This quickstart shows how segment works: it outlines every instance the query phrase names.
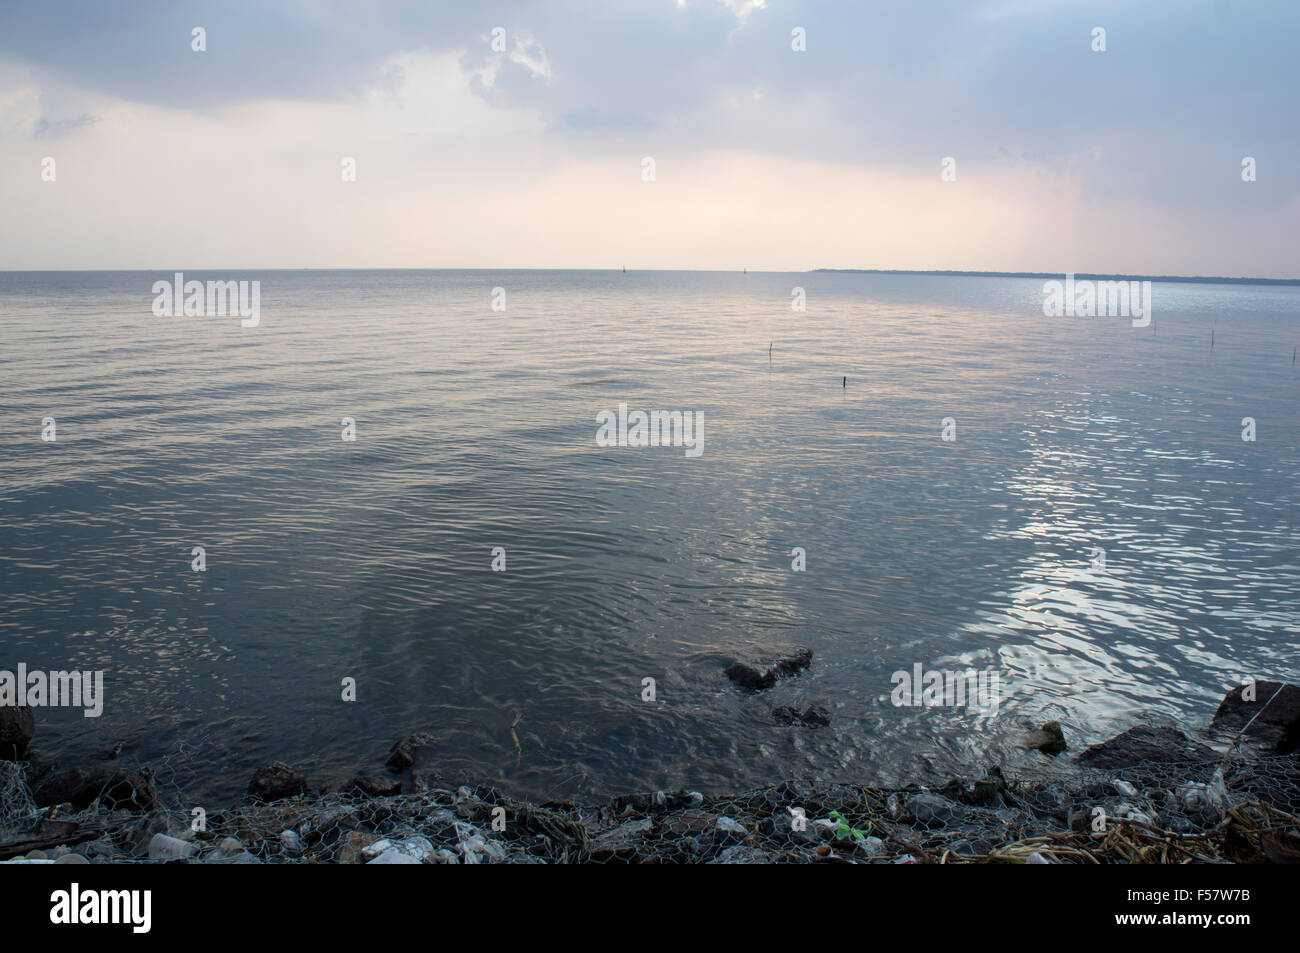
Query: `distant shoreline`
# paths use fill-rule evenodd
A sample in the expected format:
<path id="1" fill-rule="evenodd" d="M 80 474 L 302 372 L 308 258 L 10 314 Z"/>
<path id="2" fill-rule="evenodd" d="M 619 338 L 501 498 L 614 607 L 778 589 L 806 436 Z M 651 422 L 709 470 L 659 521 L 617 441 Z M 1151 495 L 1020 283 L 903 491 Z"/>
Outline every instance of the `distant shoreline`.
<path id="1" fill-rule="evenodd" d="M 1073 273 L 1076 279 L 1116 281 L 1145 281 L 1175 283 L 1241 284 L 1258 285 L 1300 286 L 1300 278 L 1283 279 L 1277 278 L 1225 277 L 1083 273 Z M 830 273 L 962 277 L 1030 278 L 1061 279 L 1063 273 L 938 270 L 864 269 L 844 269 L 818 268 L 811 273 Z"/>

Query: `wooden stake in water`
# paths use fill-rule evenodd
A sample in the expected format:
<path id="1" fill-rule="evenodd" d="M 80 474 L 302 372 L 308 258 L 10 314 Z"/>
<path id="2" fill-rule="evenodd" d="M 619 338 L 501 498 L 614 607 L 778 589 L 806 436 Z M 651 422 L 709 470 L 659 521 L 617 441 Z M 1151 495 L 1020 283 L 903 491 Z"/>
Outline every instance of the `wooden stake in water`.
<path id="1" fill-rule="evenodd" d="M 845 375 L 842 379 L 842 388 L 846 389 L 847 383 L 847 378 Z"/>

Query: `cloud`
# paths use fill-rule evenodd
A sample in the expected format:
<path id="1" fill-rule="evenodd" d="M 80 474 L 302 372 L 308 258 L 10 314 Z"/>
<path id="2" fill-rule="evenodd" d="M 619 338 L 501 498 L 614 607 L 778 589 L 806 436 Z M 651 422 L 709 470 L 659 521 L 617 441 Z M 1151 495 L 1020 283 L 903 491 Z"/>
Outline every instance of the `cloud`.
<path id="1" fill-rule="evenodd" d="M 85 115 L 72 119 L 51 120 L 43 116 L 37 120 L 33 134 L 36 139 L 51 139 L 58 138 L 97 121 L 97 118 L 89 115 Z"/>
<path id="2" fill-rule="evenodd" d="M 368 209 L 352 227 L 379 232 L 384 214 L 404 223 L 387 231 L 417 241 L 399 195 L 496 208 L 498 195 L 515 194 L 518 208 L 545 208 L 531 194 L 543 185 L 573 187 L 568 213 L 636 214 L 646 194 L 671 205 L 680 194 L 736 224 L 735 205 L 711 200 L 681 173 L 705 174 L 721 157 L 769 205 L 775 193 L 822 194 L 803 174 L 843 183 L 844 207 L 879 208 L 855 182 L 900 189 L 937 216 L 945 206 L 929 202 L 942 156 L 956 156 L 961 174 L 942 201 L 965 197 L 951 212 L 955 224 L 978 191 L 983 207 L 1037 222 L 1068 219 L 1095 229 L 1079 239 L 1107 258 L 1117 246 L 1097 209 L 1131 222 L 1127 209 L 1141 208 L 1147 233 L 1167 234 L 1188 264 L 1163 270 L 1220 270 L 1201 241 L 1166 226 L 1218 221 L 1229 230 L 1218 254 L 1281 263 L 1276 240 L 1294 220 L 1299 188 L 1287 170 L 1300 145 L 1300 129 L 1287 121 L 1300 72 L 1289 43 L 1300 25 L 1300 7 L 1283 3 L 1193 8 L 1174 2 L 1144 4 L 937 0 L 925 5 L 637 0 L 608 4 L 485 1 L 481 4 L 396 2 L 359 10 L 353 3 L 233 2 L 216 6 L 183 0 L 174 3 L 9 5 L 0 15 L 0 142 L 7 168 L 22 170 L 51 150 L 60 154 L 58 191 L 33 192 L 21 173 L 0 181 L 0 197 L 38 215 L 45 204 L 92 181 L 114 198 L 96 197 L 107 229 L 118 215 L 113 247 L 149 258 L 158 246 L 118 194 L 149 204 L 146 171 L 177 189 L 267 203 L 265 228 L 282 236 L 304 207 Z M 654 193 L 586 189 L 579 168 L 603 182 L 605 170 L 633 170 L 649 154 L 665 175 Z M 92 253 L 75 238 L 49 234 L 40 249 L 56 261 Z M 352 193 L 335 188 L 339 156 L 356 156 L 362 174 Z M 1044 242 L 1017 230 L 1024 247 L 999 267 L 1023 268 Z M 791 257 L 803 246 L 741 220 L 745 237 L 763 235 Z M 1260 180 L 1245 187 L 1237 175 L 1243 154 L 1259 159 Z M 1091 52 L 1090 30 L 1107 27 L 1109 51 Z M 599 249 L 575 234 L 571 264 Z M 190 29 L 207 29 L 208 52 L 190 50 Z M 743 172 L 739 157 L 781 181 L 768 183 Z M 791 50 L 792 27 L 807 31 L 807 52 Z M 297 246 L 328 258 L 334 245 L 314 240 Z M 860 236 L 842 247 L 873 254 L 873 244 Z M 1023 209 L 1030 199 L 1053 203 L 1050 213 Z M 252 246 L 227 234 L 227 254 Z M 220 251 L 219 236 L 203 236 L 204 252 Z M 491 49 L 496 27 L 508 38 L 504 51 Z M 370 246 L 400 251 L 385 237 Z M 937 262 L 947 245 L 932 237 Z M 679 247 L 696 246 L 677 228 Z"/>
<path id="3" fill-rule="evenodd" d="M 765 9 L 766 5 L 765 0 L 720 0 L 733 13 L 742 26 L 754 11 Z"/>
<path id="4" fill-rule="evenodd" d="M 587 107 L 569 113 L 562 117 L 562 124 L 570 129 L 585 130 L 643 130 L 652 128 L 653 122 L 633 112 L 622 112 L 614 114 L 605 113 L 594 107 Z"/>

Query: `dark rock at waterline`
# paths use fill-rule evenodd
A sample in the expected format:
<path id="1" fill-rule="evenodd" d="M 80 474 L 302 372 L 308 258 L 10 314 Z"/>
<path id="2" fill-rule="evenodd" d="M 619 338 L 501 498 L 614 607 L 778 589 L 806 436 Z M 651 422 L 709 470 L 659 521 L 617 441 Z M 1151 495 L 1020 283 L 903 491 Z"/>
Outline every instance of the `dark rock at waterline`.
<path id="1" fill-rule="evenodd" d="M 772 715 L 777 724 L 788 725 L 802 724 L 808 727 L 823 727 L 830 725 L 830 716 L 825 708 L 818 706 L 810 706 L 801 714 L 798 709 L 790 706 L 778 706 L 772 710 Z"/>
<path id="2" fill-rule="evenodd" d="M 775 678 L 770 672 L 761 670 L 747 663 L 735 662 L 724 671 L 727 677 L 742 687 L 752 690 L 759 690 L 768 688 L 774 683 Z"/>
<path id="3" fill-rule="evenodd" d="M 354 778 L 344 786 L 343 791 L 347 793 L 360 793 L 370 797 L 387 797 L 400 795 L 402 790 L 402 782 L 396 779 L 371 776 L 359 776 Z"/>
<path id="4" fill-rule="evenodd" d="M 811 727 L 822 727 L 829 726 L 830 722 L 830 718 L 829 714 L 825 708 L 818 706 L 811 706 L 804 711 L 800 719 L 804 725 Z"/>
<path id="5" fill-rule="evenodd" d="M 811 664 L 812 658 L 811 650 L 804 648 L 776 660 L 771 666 L 763 668 L 741 661 L 736 661 L 725 670 L 727 677 L 742 687 L 752 690 L 763 690 L 771 687 L 778 678 L 788 677 L 798 673 Z"/>
<path id="6" fill-rule="evenodd" d="M 1226 694 L 1212 719 L 1212 726 L 1231 731 L 1239 731 L 1248 724 L 1245 735 L 1280 755 L 1295 752 L 1300 748 L 1300 686 L 1272 681 L 1256 681 L 1253 685 L 1234 689 Z M 1250 701 L 1245 697 L 1248 692 L 1254 695 Z"/>
<path id="7" fill-rule="evenodd" d="M 641 815 L 679 810 L 686 807 L 697 808 L 703 803 L 703 796 L 699 793 L 682 790 L 675 792 L 656 791 L 650 794 L 621 795 L 611 798 L 609 804 L 609 811 L 612 817 L 623 817 L 629 815 Z"/>
<path id="8" fill-rule="evenodd" d="M 1062 729 L 1057 721 L 1051 721 L 1036 729 L 1026 732 L 1021 741 L 1022 746 L 1029 749 L 1039 750 L 1049 755 L 1056 755 L 1067 748 Z"/>
<path id="9" fill-rule="evenodd" d="M 430 734 L 426 732 L 420 732 L 411 735 L 406 739 L 395 743 L 390 750 L 390 754 L 386 764 L 391 770 L 401 771 L 412 766 L 415 762 L 417 753 L 423 748 L 433 745 L 436 739 Z"/>
<path id="10" fill-rule="evenodd" d="M 1000 794 L 1007 786 L 999 768 L 995 766 L 990 769 L 988 776 L 968 784 L 957 778 L 952 779 L 939 789 L 938 793 L 944 797 L 967 805 L 988 807 L 997 805 L 1000 800 Z"/>
<path id="11" fill-rule="evenodd" d="M 1218 757 L 1212 749 L 1190 739 L 1178 729 L 1162 726 L 1138 725 L 1105 742 L 1089 747 L 1079 757 L 1080 763 L 1099 768 L 1122 768 L 1147 763 L 1205 762 Z"/>
<path id="12" fill-rule="evenodd" d="M 0 706 L 0 759 L 9 760 L 21 760 L 34 734 L 35 726 L 34 712 L 30 706 Z"/>
<path id="13" fill-rule="evenodd" d="M 789 706 L 778 706 L 773 709 L 771 714 L 777 723 L 783 725 L 792 725 L 798 722 L 800 714 L 796 708 Z"/>
<path id="14" fill-rule="evenodd" d="M 104 767 L 75 767 L 50 773 L 34 792 L 34 801 L 40 808 L 69 803 L 78 809 L 87 807 L 98 798 L 101 805 L 113 809 L 121 808 L 139 811 L 151 811 L 157 806 L 157 799 L 151 783 L 138 774 Z"/>
<path id="15" fill-rule="evenodd" d="M 248 795 L 266 801 L 274 801 L 301 795 L 308 793 L 308 785 L 305 777 L 287 764 L 277 761 L 261 766 L 254 774 L 249 784 Z"/>

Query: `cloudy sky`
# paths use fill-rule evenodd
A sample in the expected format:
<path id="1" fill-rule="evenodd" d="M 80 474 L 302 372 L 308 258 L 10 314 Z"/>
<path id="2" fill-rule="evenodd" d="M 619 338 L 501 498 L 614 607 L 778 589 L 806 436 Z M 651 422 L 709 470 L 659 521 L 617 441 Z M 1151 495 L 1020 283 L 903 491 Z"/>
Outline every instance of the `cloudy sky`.
<path id="1" fill-rule="evenodd" d="M 0 269 L 339 267 L 815 268 L 834 267 L 1128 272 L 1296 277 L 1300 210 L 1300 4 L 1292 0 L 1146 0 L 1140 3 L 1057 0 L 837 0 L 585 0 L 581 2 L 316 2 L 281 0 L 62 2 L 4 2 L 0 22 Z M 1242 182 L 1244 156 L 1255 158 L 1257 181 Z M 355 159 L 356 181 L 342 181 L 343 157 Z M 1093 28 L 1105 28 L 1106 52 L 1093 51 Z M 955 159 L 956 181 L 941 179 L 943 158 Z M 206 51 L 192 50 L 194 27 L 205 30 Z M 806 51 L 792 50 L 793 30 L 804 30 Z M 493 51 L 494 29 L 504 30 L 505 51 Z M 654 181 L 643 179 L 644 158 L 654 158 Z"/>

